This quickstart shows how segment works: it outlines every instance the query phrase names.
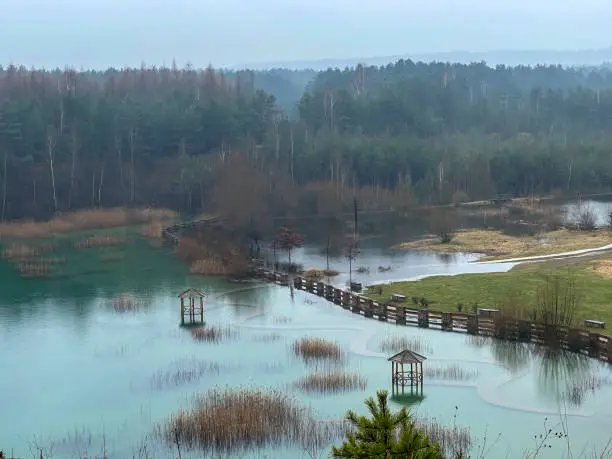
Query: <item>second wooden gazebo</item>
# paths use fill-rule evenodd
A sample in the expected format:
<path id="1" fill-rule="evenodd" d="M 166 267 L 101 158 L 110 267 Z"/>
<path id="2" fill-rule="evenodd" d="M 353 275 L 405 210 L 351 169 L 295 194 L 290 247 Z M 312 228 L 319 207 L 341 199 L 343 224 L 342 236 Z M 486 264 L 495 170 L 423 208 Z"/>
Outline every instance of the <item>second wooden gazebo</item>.
<path id="1" fill-rule="evenodd" d="M 388 358 L 388 361 L 391 361 L 392 369 L 392 384 L 397 385 L 406 386 L 423 385 L 423 362 L 427 358 L 413 351 L 406 349 Z M 409 370 L 405 371 L 404 365 L 409 365 Z"/>

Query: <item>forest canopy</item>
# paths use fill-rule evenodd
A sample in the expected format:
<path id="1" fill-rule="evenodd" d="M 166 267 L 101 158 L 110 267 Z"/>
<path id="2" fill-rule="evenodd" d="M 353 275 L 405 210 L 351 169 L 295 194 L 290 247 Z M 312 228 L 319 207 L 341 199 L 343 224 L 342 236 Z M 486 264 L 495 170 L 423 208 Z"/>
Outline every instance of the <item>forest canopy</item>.
<path id="1" fill-rule="evenodd" d="M 612 72 L 608 69 L 581 69 L 556 66 L 516 67 L 401 61 L 386 66 L 331 69 L 321 72 L 277 69 L 263 72 L 183 68 L 110 69 L 103 72 L 66 70 L 44 71 L 12 66 L 0 68 L 0 171 L 2 220 L 50 216 L 58 212 L 98 206 L 137 205 L 161 206 L 183 211 L 227 211 L 236 221 L 250 222 L 264 215 L 288 215 L 299 212 L 338 212 L 358 194 L 364 207 L 402 209 L 418 203 L 450 202 L 457 191 L 470 199 L 485 199 L 502 192 L 516 195 L 603 190 L 609 188 L 612 169 Z M 260 215 L 237 213 L 241 200 L 231 194 L 247 196 Z"/>

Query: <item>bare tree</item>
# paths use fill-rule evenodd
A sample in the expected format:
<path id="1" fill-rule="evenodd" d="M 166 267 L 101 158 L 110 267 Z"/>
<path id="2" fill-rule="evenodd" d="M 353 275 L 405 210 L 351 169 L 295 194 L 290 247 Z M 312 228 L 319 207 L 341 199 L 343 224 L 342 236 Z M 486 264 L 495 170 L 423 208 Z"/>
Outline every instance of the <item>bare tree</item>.
<path id="1" fill-rule="evenodd" d="M 431 214 L 428 221 L 429 231 L 439 237 L 440 241 L 445 244 L 451 242 L 454 236 L 456 226 L 453 218 L 446 212 L 434 210 Z"/>
<path id="2" fill-rule="evenodd" d="M 351 239 L 348 243 L 345 249 L 345 256 L 349 262 L 349 284 L 353 283 L 352 282 L 352 265 L 353 261 L 357 258 L 358 252 L 358 248 L 356 239 Z"/>
<path id="3" fill-rule="evenodd" d="M 559 327 L 574 327 L 576 319 L 576 312 L 580 306 L 581 296 L 577 288 L 575 279 L 567 276 L 562 276 L 558 274 L 546 276 L 545 283 L 537 290 L 536 308 L 534 312 L 534 319 L 539 322 L 544 324 L 547 341 L 554 343 L 559 340 L 555 333 Z"/>
<path id="4" fill-rule="evenodd" d="M 72 208 L 72 200 L 74 195 L 75 175 L 76 168 L 77 150 L 77 142 L 76 129 L 73 125 L 71 136 L 71 158 L 70 187 L 68 205 L 69 208 Z"/>
<path id="5" fill-rule="evenodd" d="M 597 225 L 597 216 L 595 211 L 590 204 L 583 204 L 580 202 L 577 206 L 575 212 L 574 219 L 579 230 L 584 231 L 591 231 L 595 229 Z"/>
<path id="6" fill-rule="evenodd" d="M 55 176 L 54 164 L 55 150 L 57 135 L 56 130 L 50 125 L 47 130 L 47 145 L 51 182 L 52 186 L 53 202 L 53 209 L 55 214 L 58 210 L 57 197 L 56 191 Z"/>

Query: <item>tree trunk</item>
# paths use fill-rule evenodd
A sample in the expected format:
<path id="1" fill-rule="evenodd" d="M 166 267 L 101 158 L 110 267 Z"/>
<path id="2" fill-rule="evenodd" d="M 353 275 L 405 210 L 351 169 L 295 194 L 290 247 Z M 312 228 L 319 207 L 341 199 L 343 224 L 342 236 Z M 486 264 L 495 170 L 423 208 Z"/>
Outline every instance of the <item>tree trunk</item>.
<path id="1" fill-rule="evenodd" d="M 114 143 L 117 154 L 118 163 L 119 167 L 119 179 L 121 191 L 121 197 L 123 204 L 125 201 L 125 189 L 124 176 L 123 163 L 121 143 L 121 139 L 120 135 L 115 135 Z"/>
<path id="2" fill-rule="evenodd" d="M 131 168 L 130 172 L 131 176 L 130 185 L 130 204 L 133 205 L 135 198 L 135 180 L 134 159 L 135 149 L 136 133 L 135 129 L 131 128 L 129 133 L 130 153 L 130 160 Z"/>
<path id="3" fill-rule="evenodd" d="M 7 170 L 7 164 L 8 154 L 6 151 L 4 155 L 3 168 L 3 182 L 2 207 L 0 219 L 1 221 L 5 221 L 6 207 L 7 184 L 8 177 Z"/>
<path id="4" fill-rule="evenodd" d="M 71 209 L 72 207 L 72 201 L 74 193 L 75 172 L 76 164 L 76 152 L 77 146 L 76 141 L 77 143 L 76 134 L 73 128 L 71 143 L 71 150 L 72 154 L 71 163 L 70 189 L 69 195 L 68 208 Z"/>
<path id="5" fill-rule="evenodd" d="M 90 205 L 92 208 L 95 207 L 95 169 L 92 169 L 92 179 L 91 198 Z"/>
<path id="6" fill-rule="evenodd" d="M 47 135 L 47 142 L 49 161 L 51 181 L 52 185 L 53 201 L 53 207 L 54 213 L 57 213 L 58 209 L 56 190 L 55 178 L 54 163 L 54 151 L 56 140 L 52 131 L 50 130 Z"/>
<path id="7" fill-rule="evenodd" d="M 102 164 L 100 171 L 100 179 L 98 187 L 98 207 L 102 207 L 101 200 L 101 196 L 103 183 L 104 177 L 104 167 Z"/>

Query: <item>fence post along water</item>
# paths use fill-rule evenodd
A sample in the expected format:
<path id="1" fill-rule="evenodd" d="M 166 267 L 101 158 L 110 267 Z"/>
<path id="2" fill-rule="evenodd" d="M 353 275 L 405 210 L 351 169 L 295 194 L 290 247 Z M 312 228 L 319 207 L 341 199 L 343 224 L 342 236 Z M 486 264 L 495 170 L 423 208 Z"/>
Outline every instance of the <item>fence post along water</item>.
<path id="1" fill-rule="evenodd" d="M 309 281 L 297 275 L 293 280 L 294 288 L 318 295 L 358 315 L 400 325 L 409 325 L 440 330 L 492 337 L 498 339 L 557 346 L 570 351 L 587 355 L 612 364 L 612 338 L 602 334 L 564 326 L 540 323 L 535 321 L 508 319 L 499 310 L 486 310 L 482 315 L 458 312 L 443 312 L 420 308 L 416 309 L 398 305 L 398 301 L 382 302 L 371 299 L 349 290 L 345 290 L 326 283 Z"/>

